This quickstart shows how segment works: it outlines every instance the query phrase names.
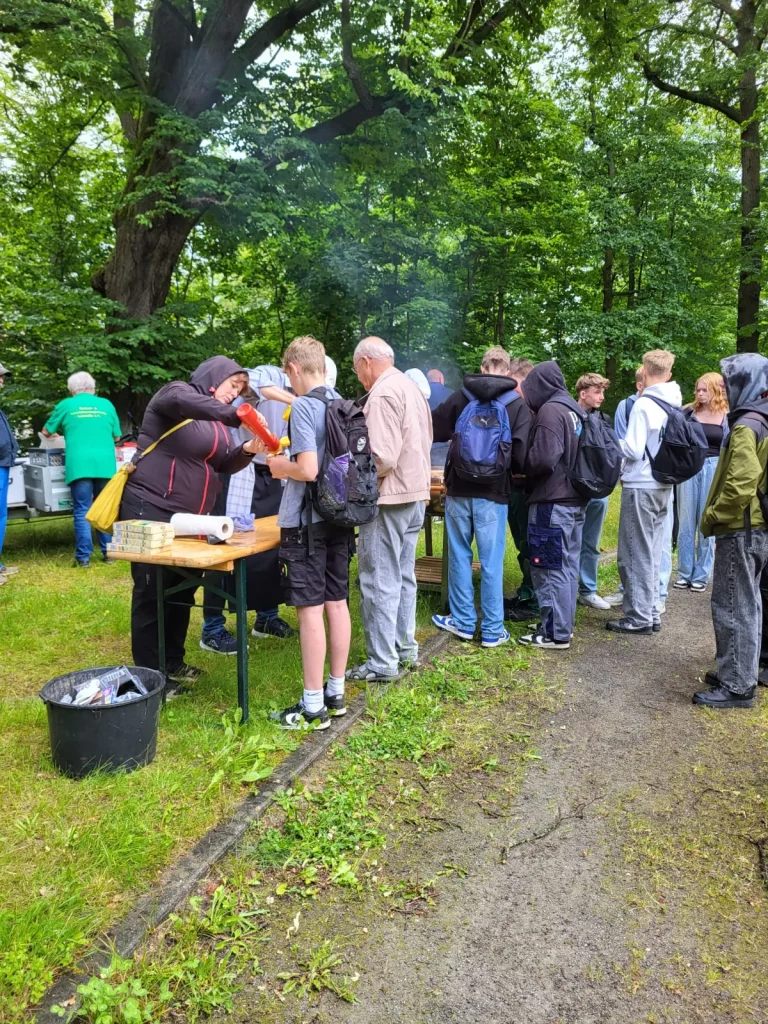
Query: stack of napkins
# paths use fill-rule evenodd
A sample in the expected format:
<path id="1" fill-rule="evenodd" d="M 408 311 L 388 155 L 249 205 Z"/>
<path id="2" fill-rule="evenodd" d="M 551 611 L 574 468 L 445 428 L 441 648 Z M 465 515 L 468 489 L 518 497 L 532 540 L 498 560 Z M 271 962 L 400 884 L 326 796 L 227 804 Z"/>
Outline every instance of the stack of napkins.
<path id="1" fill-rule="evenodd" d="M 158 554 L 168 549 L 171 545 L 175 536 L 173 527 L 169 524 L 160 522 L 140 520 L 128 520 L 113 523 L 112 542 L 107 545 L 107 552 L 126 552 L 140 554 Z"/>

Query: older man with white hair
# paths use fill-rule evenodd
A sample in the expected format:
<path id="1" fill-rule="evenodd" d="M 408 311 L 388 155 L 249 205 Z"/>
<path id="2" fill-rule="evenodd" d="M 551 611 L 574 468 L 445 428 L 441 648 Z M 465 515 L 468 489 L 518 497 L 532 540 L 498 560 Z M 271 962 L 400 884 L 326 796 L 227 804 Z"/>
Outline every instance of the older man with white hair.
<path id="1" fill-rule="evenodd" d="M 71 490 L 75 538 L 75 559 L 77 567 L 88 568 L 93 548 L 91 526 L 84 517 L 94 500 L 116 470 L 115 443 L 121 433 L 117 411 L 109 400 L 96 396 L 96 382 L 88 372 L 76 372 L 69 377 L 67 383 L 70 396 L 56 405 L 42 431 L 47 438 L 60 433 L 66 440 L 65 479 Z M 97 532 L 103 560 L 107 561 L 106 547 L 109 536 Z"/>
<path id="2" fill-rule="evenodd" d="M 358 344 L 354 353 L 354 368 L 361 383 L 368 393 L 363 403 L 371 446 L 377 461 L 379 494 L 379 515 L 371 523 L 360 526 L 358 542 L 358 564 L 361 595 L 361 611 L 367 651 L 367 662 L 347 671 L 347 679 L 371 682 L 398 679 L 403 669 L 415 664 L 418 654 L 415 632 L 416 600 L 415 553 L 430 488 L 430 451 L 432 440 L 431 416 L 427 401 L 417 386 L 394 366 L 395 357 L 392 348 L 379 337 L 367 337 Z"/>

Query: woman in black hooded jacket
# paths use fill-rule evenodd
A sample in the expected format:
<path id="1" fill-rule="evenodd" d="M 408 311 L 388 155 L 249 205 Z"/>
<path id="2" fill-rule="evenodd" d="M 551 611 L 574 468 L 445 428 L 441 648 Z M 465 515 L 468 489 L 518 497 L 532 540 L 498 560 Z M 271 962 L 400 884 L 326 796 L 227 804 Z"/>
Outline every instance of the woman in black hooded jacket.
<path id="1" fill-rule="evenodd" d="M 243 444 L 234 440 L 230 428 L 242 425 L 231 403 L 248 388 L 248 373 L 232 359 L 217 355 L 203 362 L 192 374 L 189 382 L 173 381 L 163 387 L 150 399 L 139 435 L 137 456 L 167 431 L 187 419 L 193 420 L 163 439 L 145 459 L 139 459 L 126 484 L 118 519 L 141 519 L 168 522 L 174 513 L 210 514 L 221 485 L 218 474 L 233 474 L 245 468 L 255 454 L 266 450 L 258 438 Z M 132 563 L 133 589 L 131 617 L 133 663 L 158 669 L 156 566 L 144 563 Z M 186 637 L 195 589 L 181 591 L 165 608 L 165 630 L 168 676 L 178 682 L 190 682 L 199 676 L 200 671 L 184 663 Z M 184 579 L 166 568 L 165 581 L 169 588 Z"/>

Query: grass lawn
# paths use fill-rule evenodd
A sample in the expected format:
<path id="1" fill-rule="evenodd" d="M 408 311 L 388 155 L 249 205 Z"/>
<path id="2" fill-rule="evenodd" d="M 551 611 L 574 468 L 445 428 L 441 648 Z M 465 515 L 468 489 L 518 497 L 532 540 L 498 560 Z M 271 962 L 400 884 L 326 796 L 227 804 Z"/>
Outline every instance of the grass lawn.
<path id="1" fill-rule="evenodd" d="M 130 663 L 129 612 L 131 584 L 128 564 L 95 565 L 88 571 L 73 568 L 71 519 L 9 525 L 3 559 L 22 571 L 0 590 L 0 649 L 2 653 L 2 697 L 0 705 L 0 921 L 0 1020 L 21 1019 L 26 1007 L 37 1001 L 56 974 L 91 947 L 101 932 L 125 912 L 136 897 L 150 887 L 163 868 L 230 811 L 254 783 L 245 777 L 262 778 L 300 741 L 267 725 L 266 711 L 296 701 L 301 689 L 299 641 L 251 640 L 250 677 L 251 720 L 246 729 L 225 729 L 236 707 L 236 660 L 208 654 L 198 648 L 202 611 L 194 610 L 188 640 L 188 660 L 206 670 L 194 692 L 171 701 L 161 713 L 158 752 L 154 764 L 130 775 L 94 775 L 82 781 L 69 781 L 52 769 L 45 709 L 36 694 L 48 679 L 66 672 L 101 665 Z M 418 602 L 419 637 L 431 634 L 430 616 L 438 609 L 439 596 L 425 593 Z M 364 659 L 356 589 L 352 590 L 353 635 L 352 664 Z M 614 497 L 606 524 L 603 546 L 615 547 L 619 496 Z M 508 545 L 505 578 L 508 590 L 520 581 L 515 549 Z M 602 582 L 612 585 L 611 566 L 601 567 Z M 435 550 L 440 551 L 442 526 L 435 524 Z M 285 609 L 285 617 L 295 625 L 294 611 Z"/>

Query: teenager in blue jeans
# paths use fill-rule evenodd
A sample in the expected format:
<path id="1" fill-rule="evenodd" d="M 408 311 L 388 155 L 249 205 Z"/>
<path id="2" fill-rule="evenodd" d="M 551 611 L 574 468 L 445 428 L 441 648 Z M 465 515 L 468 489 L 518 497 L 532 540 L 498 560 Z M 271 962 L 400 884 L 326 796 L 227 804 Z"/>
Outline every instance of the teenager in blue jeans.
<path id="1" fill-rule="evenodd" d="M 439 628 L 466 640 L 473 639 L 477 620 L 472 573 L 472 540 L 476 541 L 481 567 L 480 593 L 481 613 L 481 644 L 486 647 L 494 647 L 509 641 L 510 635 L 504 626 L 503 577 L 507 514 L 513 474 L 522 474 L 527 444 L 530 414 L 527 406 L 516 391 L 517 381 L 509 377 L 509 357 L 503 349 L 494 346 L 484 354 L 480 373 L 464 376 L 463 387 L 432 412 L 434 441 L 448 441 L 453 437 L 460 417 L 471 401 L 488 402 L 496 401 L 503 406 L 511 434 L 511 467 L 504 477 L 491 483 L 470 479 L 463 473 L 458 442 L 451 443 L 446 464 L 446 538 L 449 548 L 448 590 L 450 614 L 433 616 L 432 622 Z"/>
<path id="2" fill-rule="evenodd" d="M 689 413 L 702 424 L 708 441 L 707 457 L 703 467 L 695 476 L 678 486 L 679 510 L 678 555 L 678 578 L 673 588 L 700 592 L 706 591 L 714 562 L 715 545 L 714 536 L 704 536 L 700 530 L 700 524 L 724 439 L 728 436 L 728 407 L 722 375 L 712 372 L 704 375 L 696 382 L 694 402 Z"/>
<path id="3" fill-rule="evenodd" d="M 9 576 L 18 572 L 18 568 L 3 566 L 2 551 L 7 522 L 7 505 L 10 470 L 14 464 L 18 449 L 15 437 L 5 414 L 0 409 L 0 585 L 6 582 Z M 0 389 L 4 384 L 4 377 L 10 372 L 0 362 Z"/>

